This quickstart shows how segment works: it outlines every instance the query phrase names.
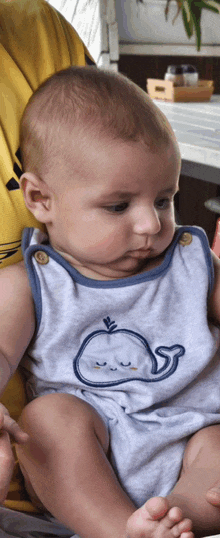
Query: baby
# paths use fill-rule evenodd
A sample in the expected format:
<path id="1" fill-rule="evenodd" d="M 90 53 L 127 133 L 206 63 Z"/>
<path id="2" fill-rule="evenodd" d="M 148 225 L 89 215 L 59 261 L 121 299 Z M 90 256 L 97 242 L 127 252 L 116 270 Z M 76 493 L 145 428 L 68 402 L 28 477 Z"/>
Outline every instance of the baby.
<path id="1" fill-rule="evenodd" d="M 174 216 L 174 196 L 177 191 L 181 164 L 180 154 L 174 134 L 166 119 L 146 94 L 124 76 L 91 68 L 73 67 L 56 74 L 45 82 L 30 100 L 24 114 L 21 129 L 21 145 L 23 168 L 21 186 L 27 206 L 36 219 L 45 225 L 46 234 L 36 229 L 26 229 L 23 238 L 24 261 L 0 272 L 1 305 L 0 344 L 1 392 L 20 362 L 27 380 L 27 391 L 30 401 L 20 418 L 20 426 L 26 433 L 26 443 L 17 445 L 17 453 L 30 497 L 38 508 L 54 517 L 82 538 L 190 538 L 220 532 L 220 511 L 206 502 L 206 492 L 215 481 L 220 471 L 220 366 L 218 354 L 219 331 L 208 319 L 220 322 L 220 262 L 212 256 L 204 231 L 195 227 L 176 227 Z"/>

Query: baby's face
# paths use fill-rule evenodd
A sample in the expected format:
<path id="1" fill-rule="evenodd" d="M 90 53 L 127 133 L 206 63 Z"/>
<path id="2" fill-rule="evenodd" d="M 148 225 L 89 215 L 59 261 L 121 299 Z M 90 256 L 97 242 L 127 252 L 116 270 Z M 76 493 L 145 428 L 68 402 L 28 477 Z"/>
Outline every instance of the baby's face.
<path id="1" fill-rule="evenodd" d="M 180 170 L 180 160 L 178 151 L 172 143 L 166 148 L 153 153 L 139 142 L 125 142 L 116 140 L 98 139 L 91 140 L 88 136 L 88 141 L 78 145 L 77 150 L 71 152 L 72 166 L 68 166 L 68 180 L 63 182 L 61 178 L 57 178 L 58 189 L 55 196 L 52 220 L 48 229 L 52 246 L 58 251 L 83 275 L 100 280 L 123 278 L 130 276 L 158 264 L 158 258 L 169 245 L 173 237 L 175 227 L 173 198 L 178 188 L 178 181 Z"/>

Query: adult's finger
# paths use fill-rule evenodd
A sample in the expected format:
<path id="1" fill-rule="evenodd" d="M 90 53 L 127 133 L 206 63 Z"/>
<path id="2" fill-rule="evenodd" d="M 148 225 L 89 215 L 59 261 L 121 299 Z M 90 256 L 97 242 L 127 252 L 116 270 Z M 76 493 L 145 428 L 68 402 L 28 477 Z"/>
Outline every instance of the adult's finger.
<path id="1" fill-rule="evenodd" d="M 0 503 L 1 505 L 4 501 L 6 499 L 10 483 L 14 467 L 15 461 L 12 450 L 9 436 L 7 432 L 3 430 L 0 434 Z"/>
<path id="2" fill-rule="evenodd" d="M 4 417 L 4 421 L 2 425 L 2 427 L 7 433 L 11 435 L 18 444 L 27 442 L 29 438 L 28 434 L 25 433 L 21 428 L 17 422 L 10 417 L 10 415 L 5 414 Z"/>

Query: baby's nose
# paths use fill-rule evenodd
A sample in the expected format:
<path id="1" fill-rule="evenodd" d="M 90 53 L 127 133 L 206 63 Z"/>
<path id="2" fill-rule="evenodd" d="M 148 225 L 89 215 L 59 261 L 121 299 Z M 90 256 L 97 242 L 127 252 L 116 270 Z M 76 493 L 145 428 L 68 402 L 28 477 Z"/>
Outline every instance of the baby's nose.
<path id="1" fill-rule="evenodd" d="M 141 234 L 154 235 L 160 232 L 161 226 L 160 220 L 158 216 L 157 212 L 154 208 L 150 209 L 142 208 L 144 209 L 139 210 L 136 216 L 135 222 L 134 225 L 134 233 Z"/>

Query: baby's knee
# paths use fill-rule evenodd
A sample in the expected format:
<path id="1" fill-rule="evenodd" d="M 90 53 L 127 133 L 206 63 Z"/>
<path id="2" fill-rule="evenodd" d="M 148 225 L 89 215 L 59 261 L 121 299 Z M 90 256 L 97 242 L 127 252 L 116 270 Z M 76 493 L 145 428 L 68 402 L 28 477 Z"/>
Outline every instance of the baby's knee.
<path id="1" fill-rule="evenodd" d="M 39 397 L 30 402 L 24 409 L 19 420 L 19 423 L 23 430 L 29 434 L 32 439 L 36 438 L 44 443 L 53 445 L 54 441 L 63 443 L 64 439 L 70 435 L 77 439 L 81 438 L 83 441 L 83 436 L 87 436 L 95 434 L 102 446 L 105 452 L 107 452 L 109 443 L 108 432 L 100 416 L 93 407 L 81 399 L 69 394 L 63 393 L 54 393 Z"/>
<path id="2" fill-rule="evenodd" d="M 183 463 L 183 467 L 187 468 L 197 460 L 198 458 L 203 459 L 207 459 L 206 464 L 210 463 L 210 459 L 209 456 L 212 455 L 212 459 L 215 451 L 219 458 L 220 444 L 220 425 L 216 424 L 204 428 L 195 433 L 190 439 L 186 447 Z"/>

